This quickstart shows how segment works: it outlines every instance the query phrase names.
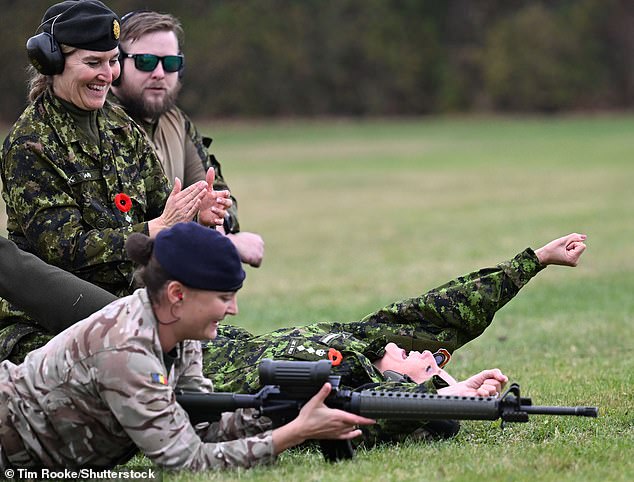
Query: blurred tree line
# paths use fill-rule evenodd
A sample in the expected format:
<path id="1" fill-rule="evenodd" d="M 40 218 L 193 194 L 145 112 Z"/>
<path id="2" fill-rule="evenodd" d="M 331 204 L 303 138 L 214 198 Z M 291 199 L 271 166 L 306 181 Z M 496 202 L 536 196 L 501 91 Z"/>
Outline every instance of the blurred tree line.
<path id="1" fill-rule="evenodd" d="M 634 101 L 634 2 L 628 0 L 197 0 L 108 0 L 104 2 L 121 15 L 132 10 L 147 8 L 172 13 L 181 19 L 186 33 L 186 68 L 180 105 L 197 118 L 214 117 L 309 116 L 331 115 L 362 116 L 416 115 L 433 113 L 495 111 L 550 112 L 573 110 L 632 108 Z M 26 104 L 25 40 L 34 33 L 46 8 L 56 1 L 30 0 L 0 0 L 2 8 L 0 55 L 3 71 L 0 80 L 0 120 L 12 123 Z"/>

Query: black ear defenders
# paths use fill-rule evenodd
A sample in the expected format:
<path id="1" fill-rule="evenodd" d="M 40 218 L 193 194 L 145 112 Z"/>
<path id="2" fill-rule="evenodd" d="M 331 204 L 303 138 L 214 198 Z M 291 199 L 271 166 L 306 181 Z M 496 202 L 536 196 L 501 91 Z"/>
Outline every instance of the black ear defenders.
<path id="1" fill-rule="evenodd" d="M 43 75 L 57 75 L 62 73 L 64 69 L 65 60 L 59 44 L 55 39 L 54 34 L 54 30 L 55 22 L 61 17 L 80 4 L 82 2 L 78 2 L 71 6 L 56 16 L 52 17 L 51 32 L 42 32 L 29 38 L 26 43 L 27 55 L 32 65 Z M 38 30 L 51 19 L 47 19 L 46 21 L 39 25 L 36 31 Z"/>
<path id="2" fill-rule="evenodd" d="M 125 58 L 121 54 L 119 59 L 120 69 L 120 73 L 118 77 L 111 84 L 116 87 L 120 85 L 123 77 L 124 69 L 124 62 Z M 127 13 L 121 17 L 121 21 L 120 21 L 122 28 L 126 21 L 138 13 L 149 12 L 149 10 L 136 10 Z M 184 61 L 182 65 L 178 72 L 178 76 L 180 80 L 183 76 L 184 68 Z M 120 46 L 120 54 L 124 53 Z"/>
<path id="3" fill-rule="evenodd" d="M 63 73 L 65 60 L 59 44 L 55 39 L 52 33 L 43 32 L 29 38 L 26 44 L 27 54 L 30 61 L 37 71 L 44 75 L 55 75 Z"/>

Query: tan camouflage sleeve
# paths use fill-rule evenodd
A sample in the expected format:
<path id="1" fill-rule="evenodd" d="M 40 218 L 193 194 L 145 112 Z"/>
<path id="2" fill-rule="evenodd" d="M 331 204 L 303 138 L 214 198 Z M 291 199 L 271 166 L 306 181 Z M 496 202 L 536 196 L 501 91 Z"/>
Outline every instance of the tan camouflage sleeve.
<path id="1" fill-rule="evenodd" d="M 209 442 L 217 442 L 231 440 L 238 438 L 249 437 L 262 434 L 273 429 L 271 420 L 266 417 L 258 417 L 256 412 L 252 409 L 240 409 L 233 412 L 229 412 L 223 413 L 220 421 L 212 423 L 204 437 L 204 441 Z"/>
<path id="2" fill-rule="evenodd" d="M 202 372 L 202 350 L 200 341 L 189 340 L 184 342 L 182 356 L 183 366 L 179 371 L 176 386 L 179 390 L 190 392 L 213 392 L 213 385 L 212 381 L 205 377 Z"/>
<path id="3" fill-rule="evenodd" d="M 174 392 L 163 375 L 164 367 L 161 361 L 153 354 L 135 347 L 100 353 L 96 366 L 101 389 L 101 396 L 130 438 L 145 455 L 162 468 L 198 470 L 234 467 L 250 467 L 258 464 L 269 463 L 274 461 L 272 436 L 270 431 L 257 436 L 216 443 L 204 443 L 193 428 L 185 411 L 176 403 Z M 243 423 L 248 423 L 246 418 Z"/>

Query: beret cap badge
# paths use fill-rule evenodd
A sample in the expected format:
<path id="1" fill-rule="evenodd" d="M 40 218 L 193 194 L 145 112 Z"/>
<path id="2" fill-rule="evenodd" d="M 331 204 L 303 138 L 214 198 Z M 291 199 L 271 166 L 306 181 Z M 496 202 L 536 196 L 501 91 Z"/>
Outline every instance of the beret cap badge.
<path id="1" fill-rule="evenodd" d="M 83 0 L 79 1 L 67 0 L 50 7 L 43 16 L 41 27 L 42 31 L 50 34 L 58 43 L 85 50 L 104 52 L 110 51 L 118 46 L 121 31 L 119 17 L 108 7 L 99 0 Z"/>

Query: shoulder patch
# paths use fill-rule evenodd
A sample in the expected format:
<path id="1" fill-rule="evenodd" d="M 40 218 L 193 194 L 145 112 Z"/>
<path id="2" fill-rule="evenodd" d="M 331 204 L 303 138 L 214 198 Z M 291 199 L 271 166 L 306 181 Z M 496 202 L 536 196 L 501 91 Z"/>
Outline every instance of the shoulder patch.
<path id="1" fill-rule="evenodd" d="M 151 381 L 154 383 L 163 384 L 161 385 L 166 385 L 168 384 L 167 379 L 163 374 L 155 373 L 151 373 Z"/>

